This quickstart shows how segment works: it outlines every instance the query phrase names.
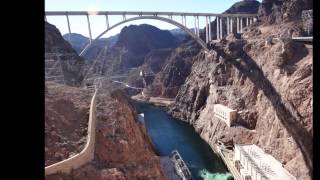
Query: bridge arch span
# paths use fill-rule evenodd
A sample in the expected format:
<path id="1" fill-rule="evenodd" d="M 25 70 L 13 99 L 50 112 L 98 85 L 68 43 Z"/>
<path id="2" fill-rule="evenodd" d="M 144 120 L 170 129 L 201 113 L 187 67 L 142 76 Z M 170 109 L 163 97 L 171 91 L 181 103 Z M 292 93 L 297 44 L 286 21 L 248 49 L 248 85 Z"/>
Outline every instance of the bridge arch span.
<path id="1" fill-rule="evenodd" d="M 176 21 L 172 20 L 171 19 L 159 16 L 137 16 L 139 17 L 135 17 L 127 19 L 115 24 L 112 26 L 108 28 L 100 34 L 91 42 L 83 49 L 79 55 L 82 56 L 89 48 L 89 47 L 101 37 L 109 31 L 118 26 L 125 23 L 136 20 L 145 19 L 151 19 L 163 21 L 169 23 L 178 27 L 185 31 L 188 34 L 204 49 L 208 51 L 206 43 L 199 37 L 185 26 L 181 24 Z"/>

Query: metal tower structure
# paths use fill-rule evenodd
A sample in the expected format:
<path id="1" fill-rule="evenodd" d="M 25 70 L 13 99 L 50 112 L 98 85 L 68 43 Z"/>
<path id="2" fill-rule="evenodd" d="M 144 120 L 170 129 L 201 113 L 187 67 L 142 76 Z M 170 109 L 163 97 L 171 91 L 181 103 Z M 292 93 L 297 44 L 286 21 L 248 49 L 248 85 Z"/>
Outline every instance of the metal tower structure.
<path id="1" fill-rule="evenodd" d="M 62 68 L 61 57 L 61 56 L 65 56 L 70 54 L 54 53 L 45 53 L 45 81 L 51 81 L 60 84 L 65 84 L 65 80 Z"/>

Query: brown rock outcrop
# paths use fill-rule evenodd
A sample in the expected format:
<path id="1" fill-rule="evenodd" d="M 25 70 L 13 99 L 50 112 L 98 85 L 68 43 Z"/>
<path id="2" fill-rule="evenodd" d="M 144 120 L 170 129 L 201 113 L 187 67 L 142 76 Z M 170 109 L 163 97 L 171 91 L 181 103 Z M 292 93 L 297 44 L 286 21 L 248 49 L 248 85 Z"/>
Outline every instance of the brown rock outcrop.
<path id="1" fill-rule="evenodd" d="M 78 153 L 83 149 L 86 142 L 87 134 L 87 130 L 89 115 L 89 105 L 93 94 L 85 90 L 68 86 L 54 86 L 53 87 L 54 83 L 47 83 L 47 91 L 45 95 L 45 166 L 47 166 L 66 159 Z"/>

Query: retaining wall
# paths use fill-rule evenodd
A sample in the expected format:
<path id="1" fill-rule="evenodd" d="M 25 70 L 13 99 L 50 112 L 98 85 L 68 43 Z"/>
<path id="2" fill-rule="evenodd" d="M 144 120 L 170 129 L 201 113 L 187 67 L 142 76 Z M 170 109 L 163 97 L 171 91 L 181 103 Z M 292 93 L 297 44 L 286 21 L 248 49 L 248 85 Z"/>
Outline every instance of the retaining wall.
<path id="1" fill-rule="evenodd" d="M 94 158 L 95 137 L 96 121 L 96 99 L 97 91 L 99 90 L 96 89 L 91 101 L 90 108 L 88 125 L 87 140 L 86 144 L 83 150 L 79 153 L 69 158 L 54 164 L 45 167 L 45 175 L 48 175 L 60 172 L 66 173 L 70 173 L 72 169 L 74 169 L 78 168 L 86 163 L 90 161 Z"/>

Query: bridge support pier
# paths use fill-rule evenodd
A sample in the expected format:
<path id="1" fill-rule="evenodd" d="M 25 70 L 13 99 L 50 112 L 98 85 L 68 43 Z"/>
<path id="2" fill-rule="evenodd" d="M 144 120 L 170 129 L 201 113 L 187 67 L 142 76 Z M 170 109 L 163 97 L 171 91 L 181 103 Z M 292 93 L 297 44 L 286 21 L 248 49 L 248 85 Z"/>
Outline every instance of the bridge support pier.
<path id="1" fill-rule="evenodd" d="M 206 15 L 206 43 L 210 42 L 209 41 L 209 33 L 208 30 L 209 32 L 208 28 L 209 30 L 208 23 L 208 18 Z"/>
<path id="2" fill-rule="evenodd" d="M 244 32 L 242 31 L 243 25 L 243 18 L 240 18 L 240 33 Z"/>
<path id="3" fill-rule="evenodd" d="M 183 15 L 181 15 L 181 20 L 183 26 L 184 24 L 184 19 Z"/>
<path id="4" fill-rule="evenodd" d="M 213 40 L 212 39 L 211 32 L 211 16 L 209 16 L 209 41 Z"/>
<path id="5" fill-rule="evenodd" d="M 89 35 L 90 39 L 89 40 L 91 45 L 92 40 L 92 37 L 90 23 L 89 16 L 87 13 L 87 21 L 88 25 Z"/>
<path id="6" fill-rule="evenodd" d="M 109 24 L 108 15 L 107 14 L 105 15 L 106 19 L 106 24 L 108 30 L 109 28 Z"/>
<path id="7" fill-rule="evenodd" d="M 223 33 L 222 22 L 222 18 L 220 18 L 220 24 L 219 22 L 220 28 L 220 41 L 223 37 Z"/>
<path id="8" fill-rule="evenodd" d="M 227 17 L 227 18 L 227 36 L 230 32 L 230 25 L 229 22 L 230 24 L 229 17 Z"/>
<path id="9" fill-rule="evenodd" d="M 239 33 L 240 32 L 239 28 L 240 30 L 239 25 L 239 17 L 237 17 L 237 23 L 236 21 L 237 28 L 236 33 Z"/>
<path id="10" fill-rule="evenodd" d="M 197 26 L 196 23 L 197 25 L 196 16 L 194 16 L 194 17 L 194 32 L 197 36 Z"/>
<path id="11" fill-rule="evenodd" d="M 199 27 L 199 16 L 196 16 L 197 20 L 197 36 L 200 37 L 200 33 L 199 30 L 200 32 Z"/>
<path id="12" fill-rule="evenodd" d="M 249 24 L 249 18 L 246 18 L 246 28 Z"/>
<path id="13" fill-rule="evenodd" d="M 231 26 L 230 31 L 231 29 L 230 33 L 233 33 L 233 18 L 231 18 L 230 21 L 230 28 Z"/>
<path id="14" fill-rule="evenodd" d="M 215 39 L 219 40 L 220 38 L 220 34 L 219 29 L 220 31 L 219 24 L 219 20 L 220 22 L 218 15 L 216 18 L 216 36 L 217 38 Z"/>
<path id="15" fill-rule="evenodd" d="M 68 38 L 70 42 L 70 37 L 71 31 L 70 24 L 69 17 L 70 16 L 66 15 L 68 27 L 68 28 L 69 33 Z"/>

